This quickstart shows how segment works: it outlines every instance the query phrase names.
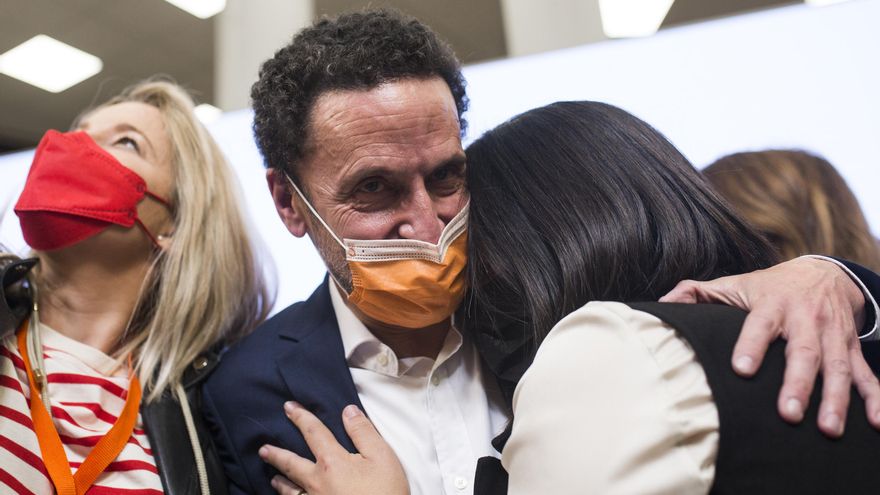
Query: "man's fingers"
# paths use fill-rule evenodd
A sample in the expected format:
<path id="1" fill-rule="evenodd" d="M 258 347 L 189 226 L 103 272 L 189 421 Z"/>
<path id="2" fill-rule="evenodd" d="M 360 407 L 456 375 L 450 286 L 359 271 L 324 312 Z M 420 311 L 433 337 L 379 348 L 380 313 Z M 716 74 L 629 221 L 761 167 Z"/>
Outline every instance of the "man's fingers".
<path id="1" fill-rule="evenodd" d="M 861 396 L 865 400 L 866 416 L 874 428 L 880 429 L 880 383 L 865 359 L 858 344 L 850 352 L 851 365 L 853 374 L 853 380 Z"/>
<path id="2" fill-rule="evenodd" d="M 372 423 L 356 405 L 349 405 L 343 411 L 343 421 L 345 429 L 357 449 L 364 457 L 369 459 L 379 454 L 384 454 L 389 450 L 385 442 Z"/>
<path id="3" fill-rule="evenodd" d="M 806 406 L 809 401 L 822 360 L 821 348 L 818 337 L 814 334 L 798 333 L 790 339 L 786 346 L 786 364 L 783 385 L 779 395 L 778 408 L 780 414 L 787 422 L 796 423 L 802 420 Z"/>
<path id="4" fill-rule="evenodd" d="M 276 492 L 282 495 L 299 495 L 303 492 L 303 488 L 282 476 L 277 475 L 271 479 L 271 485 Z"/>
<path id="5" fill-rule="evenodd" d="M 782 311 L 762 311 L 758 310 L 749 313 L 744 322 L 741 333 L 734 348 L 732 356 L 732 364 L 735 371 L 741 376 L 749 377 L 756 373 L 764 359 L 768 346 L 782 334 Z"/>
<path id="6" fill-rule="evenodd" d="M 822 400 L 820 405 L 818 421 L 820 430 L 828 436 L 836 438 L 843 434 L 846 417 L 851 394 L 852 378 L 852 371 L 850 361 L 850 356 L 845 339 L 841 339 L 834 330 L 826 330 L 823 334 L 823 356 L 822 371 L 824 381 L 822 391 Z"/>
<path id="7" fill-rule="evenodd" d="M 318 460 L 324 459 L 330 455 L 344 454 L 348 452 L 341 446 L 332 433 L 318 418 L 299 404 L 293 401 L 289 401 L 284 404 L 284 410 L 286 415 L 301 432 L 310 449 Z"/>
<path id="8" fill-rule="evenodd" d="M 699 283 L 691 280 L 685 280 L 680 282 L 668 293 L 660 298 L 658 302 L 665 303 L 689 303 L 691 304 L 699 302 L 697 296 Z"/>
<path id="9" fill-rule="evenodd" d="M 751 309 L 742 290 L 742 276 L 729 276 L 707 281 L 684 280 L 678 283 L 675 288 L 661 298 L 658 302 L 699 303 L 720 303 L 735 306 L 746 310 Z"/>
<path id="10" fill-rule="evenodd" d="M 309 460 L 301 457 L 293 452 L 270 445 L 264 445 L 259 449 L 258 453 L 262 460 L 270 464 L 286 477 L 299 484 L 305 481 L 316 465 Z M 277 491 L 281 492 L 273 485 Z"/>

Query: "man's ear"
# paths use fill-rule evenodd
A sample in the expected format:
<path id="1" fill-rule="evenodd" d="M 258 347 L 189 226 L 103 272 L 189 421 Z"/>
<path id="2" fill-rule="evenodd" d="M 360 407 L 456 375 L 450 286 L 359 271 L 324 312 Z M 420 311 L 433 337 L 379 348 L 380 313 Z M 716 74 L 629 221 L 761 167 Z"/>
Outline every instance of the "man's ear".
<path id="1" fill-rule="evenodd" d="M 273 168 L 269 168 L 266 173 L 267 184 L 278 214 L 284 224 L 291 233 L 297 237 L 302 237 L 308 232 L 306 220 L 306 212 L 301 200 L 292 193 L 291 188 L 283 172 Z"/>

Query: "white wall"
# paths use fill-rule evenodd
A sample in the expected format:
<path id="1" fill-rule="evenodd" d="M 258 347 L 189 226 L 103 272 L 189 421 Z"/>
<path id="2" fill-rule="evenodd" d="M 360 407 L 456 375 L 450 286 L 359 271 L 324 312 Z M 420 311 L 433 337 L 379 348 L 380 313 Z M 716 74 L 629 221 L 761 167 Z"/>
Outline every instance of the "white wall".
<path id="1" fill-rule="evenodd" d="M 880 232 L 880 195 L 875 190 L 880 184 L 880 65 L 877 60 L 880 43 L 880 0 L 857 0 L 818 9 L 801 5 L 663 31 L 652 38 L 610 41 L 555 52 L 468 67 L 465 71 L 471 103 L 469 140 L 521 111 L 558 100 L 591 99 L 616 104 L 642 117 L 664 133 L 699 167 L 729 152 L 772 147 L 803 147 L 824 155 L 839 168 L 859 198 L 876 234 Z M 323 277 L 323 266 L 307 239 L 294 239 L 279 222 L 266 189 L 261 159 L 251 136 L 249 111 L 228 113 L 210 128 L 239 174 L 250 215 L 275 259 L 280 281 L 279 308 L 307 296 Z M 22 253 L 25 249 L 11 205 L 20 190 L 31 153 L 0 156 L 0 207 L 6 206 L 0 227 L 0 240 Z"/>

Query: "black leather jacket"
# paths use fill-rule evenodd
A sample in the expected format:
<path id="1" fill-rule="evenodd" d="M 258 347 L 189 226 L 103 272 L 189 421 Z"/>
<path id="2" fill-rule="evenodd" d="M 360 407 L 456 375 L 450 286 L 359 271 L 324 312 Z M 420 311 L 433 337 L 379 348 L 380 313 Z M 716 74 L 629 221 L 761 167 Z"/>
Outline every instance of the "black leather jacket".
<path id="1" fill-rule="evenodd" d="M 191 441 L 186 425 L 182 408 L 175 394 L 169 389 L 159 399 L 141 405 L 141 413 L 145 428 L 166 495 L 200 495 L 201 491 L 198 471 Z M 218 353 L 209 353 L 197 358 L 184 375 L 183 384 L 204 458 L 211 495 L 227 495 L 227 481 L 212 438 L 202 419 L 200 383 L 204 380 L 219 361 Z"/>

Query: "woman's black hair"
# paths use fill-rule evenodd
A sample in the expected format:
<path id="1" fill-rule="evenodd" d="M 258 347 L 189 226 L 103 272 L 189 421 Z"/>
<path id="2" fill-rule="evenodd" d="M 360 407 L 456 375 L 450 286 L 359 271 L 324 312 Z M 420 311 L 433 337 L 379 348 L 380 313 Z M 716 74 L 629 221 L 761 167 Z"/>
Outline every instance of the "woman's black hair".
<path id="1" fill-rule="evenodd" d="M 527 354 L 525 347 L 535 348 L 555 324 L 566 315 L 593 300 L 632 302 L 658 299 L 683 279 L 703 280 L 765 268 L 773 263 L 776 255 L 763 238 L 740 220 L 685 158 L 665 137 L 640 119 L 612 105 L 588 101 L 555 103 L 520 115 L 482 136 L 467 149 L 468 167 L 467 179 L 471 195 L 469 223 L 469 292 L 459 316 L 464 328 Z"/>

